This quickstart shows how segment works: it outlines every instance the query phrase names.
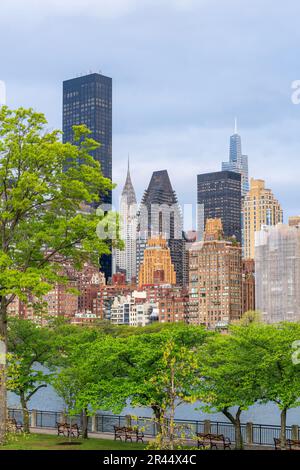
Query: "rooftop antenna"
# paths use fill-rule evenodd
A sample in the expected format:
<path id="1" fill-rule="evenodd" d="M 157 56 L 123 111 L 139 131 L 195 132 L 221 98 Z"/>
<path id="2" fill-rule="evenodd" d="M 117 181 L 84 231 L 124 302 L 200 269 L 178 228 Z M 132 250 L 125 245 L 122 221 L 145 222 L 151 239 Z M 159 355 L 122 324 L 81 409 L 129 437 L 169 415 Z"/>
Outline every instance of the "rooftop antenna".
<path id="1" fill-rule="evenodd" d="M 237 119 L 235 116 L 235 123 L 234 130 L 234 134 L 237 134 Z"/>

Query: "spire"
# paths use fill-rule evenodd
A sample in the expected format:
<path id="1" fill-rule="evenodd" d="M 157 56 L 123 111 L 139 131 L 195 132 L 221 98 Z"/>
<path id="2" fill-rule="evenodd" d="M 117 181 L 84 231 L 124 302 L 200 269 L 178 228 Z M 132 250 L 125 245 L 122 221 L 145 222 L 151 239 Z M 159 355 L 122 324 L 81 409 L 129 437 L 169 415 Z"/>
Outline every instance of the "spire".
<path id="1" fill-rule="evenodd" d="M 235 123 L 234 130 L 234 134 L 235 134 L 239 133 L 237 131 L 237 119 L 235 116 Z"/>
<path id="2" fill-rule="evenodd" d="M 130 170 L 129 159 L 129 155 L 128 153 L 127 173 L 125 184 L 123 188 L 122 195 L 123 198 L 125 196 L 127 199 L 127 205 L 136 204 L 136 197 L 135 193 L 131 179 Z"/>

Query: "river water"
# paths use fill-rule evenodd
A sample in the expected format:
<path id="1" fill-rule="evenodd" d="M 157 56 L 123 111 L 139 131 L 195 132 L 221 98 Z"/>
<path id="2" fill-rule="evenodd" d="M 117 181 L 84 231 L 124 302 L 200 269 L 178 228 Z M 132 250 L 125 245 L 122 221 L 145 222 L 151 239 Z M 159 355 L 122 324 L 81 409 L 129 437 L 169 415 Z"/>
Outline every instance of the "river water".
<path id="1" fill-rule="evenodd" d="M 242 412 L 241 419 L 242 423 L 249 422 L 259 424 L 280 425 L 280 413 L 277 406 L 271 402 L 265 405 L 254 405 L 247 410 Z M 29 403 L 29 408 L 44 411 L 60 411 L 64 409 L 64 401 L 59 397 L 51 386 L 47 386 L 47 388 L 40 389 L 32 398 Z M 219 421 L 228 422 L 227 418 L 221 413 L 205 413 L 197 409 L 197 403 L 192 405 L 188 404 L 182 405 L 177 408 L 176 414 L 176 418 L 180 419 L 195 420 L 200 420 L 209 419 L 213 421 Z M 141 417 L 149 417 L 152 413 L 150 409 L 144 408 L 135 408 L 127 407 L 122 410 L 122 415 L 130 414 Z M 300 407 L 288 411 L 287 418 L 287 425 L 297 424 L 300 425 Z M 9 393 L 8 401 L 10 408 L 20 408 L 20 402 L 16 395 Z M 102 414 L 111 414 L 107 411 L 103 411 Z"/>

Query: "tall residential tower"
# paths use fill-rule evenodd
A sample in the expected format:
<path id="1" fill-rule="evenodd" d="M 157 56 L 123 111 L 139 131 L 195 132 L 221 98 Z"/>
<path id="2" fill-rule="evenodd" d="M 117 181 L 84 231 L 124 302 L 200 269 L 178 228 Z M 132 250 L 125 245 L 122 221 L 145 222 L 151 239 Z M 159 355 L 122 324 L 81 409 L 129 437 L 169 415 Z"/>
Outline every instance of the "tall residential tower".
<path id="1" fill-rule="evenodd" d="M 243 205 L 243 217 L 244 225 L 243 229 L 244 237 L 244 259 L 254 259 L 255 255 L 255 232 L 260 231 L 263 225 L 271 226 L 283 222 L 283 213 L 282 208 L 270 189 L 265 188 L 265 180 L 256 180 L 252 178 L 250 185 L 250 190 L 244 200 Z"/>
<path id="2" fill-rule="evenodd" d="M 300 228 L 296 225 L 290 225 L 278 224 L 275 226 L 263 226 L 260 231 L 256 233 L 255 246 L 256 291 L 256 309 L 262 313 L 263 320 L 268 323 L 277 323 L 283 321 L 300 322 L 300 316 Z"/>

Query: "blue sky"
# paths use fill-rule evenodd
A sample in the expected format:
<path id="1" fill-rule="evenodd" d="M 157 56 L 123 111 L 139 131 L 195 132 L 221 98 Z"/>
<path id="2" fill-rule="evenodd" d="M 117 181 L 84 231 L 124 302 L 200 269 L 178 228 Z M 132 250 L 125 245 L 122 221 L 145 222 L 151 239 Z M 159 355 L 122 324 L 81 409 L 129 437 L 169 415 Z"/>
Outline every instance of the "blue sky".
<path id="1" fill-rule="evenodd" d="M 233 130 L 234 116 L 238 116 L 238 128 L 242 138 L 243 152 L 249 156 L 250 176 L 265 179 L 283 206 L 285 216 L 300 213 L 299 183 L 300 163 L 300 106 L 291 102 L 291 83 L 300 78 L 299 56 L 300 34 L 299 21 L 300 3 L 295 0 L 276 1 L 236 0 L 67 0 L 63 2 L 56 0 L 1 0 L 0 31 L 0 78 L 6 82 L 8 104 L 13 107 L 30 105 L 46 114 L 51 128 L 61 126 L 61 84 L 63 80 L 90 71 L 99 71 L 113 78 L 113 168 L 114 180 L 121 188 L 125 178 L 128 152 L 131 159 L 132 177 L 139 199 L 147 186 L 153 170 L 168 169 L 172 184 L 182 204 L 194 203 L 196 198 L 196 173 L 220 170 L 222 161 L 228 157 L 229 137 Z"/>

